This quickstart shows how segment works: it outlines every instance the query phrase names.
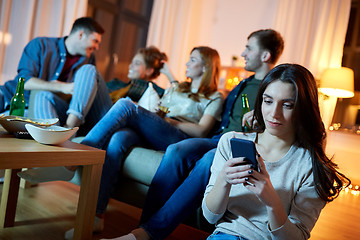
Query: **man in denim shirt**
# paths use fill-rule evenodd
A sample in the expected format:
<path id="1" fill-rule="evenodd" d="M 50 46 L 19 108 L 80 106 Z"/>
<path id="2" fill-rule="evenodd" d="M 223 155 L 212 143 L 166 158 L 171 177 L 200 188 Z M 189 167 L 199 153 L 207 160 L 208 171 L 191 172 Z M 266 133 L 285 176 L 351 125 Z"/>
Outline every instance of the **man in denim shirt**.
<path id="1" fill-rule="evenodd" d="M 96 70 L 95 65 L 94 51 L 98 50 L 104 30 L 93 18 L 84 17 L 76 20 L 73 25 L 70 34 L 62 38 L 39 37 L 30 41 L 24 49 L 18 67 L 18 73 L 14 80 L 6 82 L 3 86 L 0 86 L 0 112 L 6 111 L 9 107 L 10 101 L 15 92 L 18 78 L 25 77 L 25 99 L 28 104 L 29 100 L 29 90 L 42 90 L 36 94 L 34 106 L 34 117 L 42 119 L 48 118 L 59 117 L 61 125 L 71 127 L 78 126 L 86 120 L 90 119 L 91 125 L 95 124 L 106 112 L 111 106 L 111 101 L 104 81 Z"/>
<path id="2" fill-rule="evenodd" d="M 212 138 L 190 138 L 169 146 L 152 181 L 143 210 L 140 222 L 140 227 L 119 239 L 150 239 L 164 239 L 184 220 L 199 207 L 210 175 L 210 168 L 214 157 L 217 144 L 222 134 L 231 131 L 241 131 L 242 127 L 241 110 L 241 93 L 247 93 L 251 110 L 253 107 L 258 87 L 261 81 L 270 70 L 274 67 L 282 52 L 284 47 L 283 39 L 279 33 L 270 29 L 255 31 L 249 35 L 246 47 L 242 54 L 245 59 L 245 69 L 255 74 L 244 80 L 229 93 L 225 103 L 220 126 Z"/>

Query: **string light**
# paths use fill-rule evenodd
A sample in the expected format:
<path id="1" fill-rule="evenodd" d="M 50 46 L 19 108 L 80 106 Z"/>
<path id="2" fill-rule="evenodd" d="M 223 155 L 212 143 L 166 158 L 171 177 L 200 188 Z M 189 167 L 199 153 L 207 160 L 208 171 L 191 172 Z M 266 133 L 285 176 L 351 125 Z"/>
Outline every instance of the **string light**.
<path id="1" fill-rule="evenodd" d="M 350 185 L 342 190 L 343 191 L 346 193 L 350 193 L 355 196 L 359 196 L 360 194 L 360 189 L 359 185 L 354 185 L 350 184 Z"/>
<path id="2" fill-rule="evenodd" d="M 329 130 L 332 131 L 336 131 L 340 130 L 351 133 L 356 133 L 354 134 L 360 135 L 360 126 L 353 126 L 350 128 L 344 127 L 340 124 L 342 123 L 333 123 L 330 127 L 329 125 Z"/>

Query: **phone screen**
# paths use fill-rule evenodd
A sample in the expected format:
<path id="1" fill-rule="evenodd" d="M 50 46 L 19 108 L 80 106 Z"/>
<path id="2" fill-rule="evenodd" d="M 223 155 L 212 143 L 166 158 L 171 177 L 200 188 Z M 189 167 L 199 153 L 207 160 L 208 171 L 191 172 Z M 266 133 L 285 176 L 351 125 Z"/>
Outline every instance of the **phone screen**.
<path id="1" fill-rule="evenodd" d="M 253 165 L 255 170 L 258 171 L 258 163 L 256 157 L 256 150 L 254 142 L 247 140 L 236 138 L 232 138 L 231 140 L 230 138 L 230 142 L 233 158 L 238 157 L 245 157 L 247 160 L 247 162 Z"/>

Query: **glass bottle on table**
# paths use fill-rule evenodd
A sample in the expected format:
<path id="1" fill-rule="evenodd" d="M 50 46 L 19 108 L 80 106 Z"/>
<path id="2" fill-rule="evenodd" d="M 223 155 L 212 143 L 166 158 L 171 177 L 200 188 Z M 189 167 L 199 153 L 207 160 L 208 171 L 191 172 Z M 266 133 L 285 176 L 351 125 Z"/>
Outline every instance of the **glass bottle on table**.
<path id="1" fill-rule="evenodd" d="M 247 94 L 241 94 L 242 111 L 241 118 L 242 120 L 243 118 L 243 117 L 246 113 L 250 111 L 248 101 Z M 246 121 L 245 124 L 242 128 L 243 133 L 244 132 L 248 132 L 252 131 L 252 129 Z"/>
<path id="2" fill-rule="evenodd" d="M 15 94 L 11 100 L 10 106 L 10 110 L 9 115 L 18 116 L 24 116 L 25 108 L 24 86 L 25 79 L 23 77 L 19 77 L 17 87 Z"/>

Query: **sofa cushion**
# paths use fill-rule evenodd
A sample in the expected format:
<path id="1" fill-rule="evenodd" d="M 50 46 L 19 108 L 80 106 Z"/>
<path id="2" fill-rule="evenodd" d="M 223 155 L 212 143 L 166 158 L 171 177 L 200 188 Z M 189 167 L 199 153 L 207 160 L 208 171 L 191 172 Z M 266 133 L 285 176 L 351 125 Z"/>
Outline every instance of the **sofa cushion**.
<path id="1" fill-rule="evenodd" d="M 122 171 L 122 175 L 128 178 L 136 181 L 149 186 L 151 182 L 162 159 L 164 152 L 161 151 L 157 151 L 140 147 L 134 147 L 129 153 L 124 162 Z"/>
<path id="2" fill-rule="evenodd" d="M 127 156 L 124 161 L 122 170 L 121 175 L 125 177 L 145 185 L 149 186 L 163 157 L 164 153 L 163 151 L 158 151 L 144 148 L 140 147 L 133 147 L 129 152 Z M 70 181 L 76 184 L 80 184 L 80 179 L 81 173 L 79 173 Z M 77 137 L 72 139 L 73 143 L 74 142 L 80 143 L 84 137 Z"/>

